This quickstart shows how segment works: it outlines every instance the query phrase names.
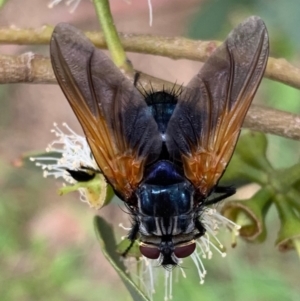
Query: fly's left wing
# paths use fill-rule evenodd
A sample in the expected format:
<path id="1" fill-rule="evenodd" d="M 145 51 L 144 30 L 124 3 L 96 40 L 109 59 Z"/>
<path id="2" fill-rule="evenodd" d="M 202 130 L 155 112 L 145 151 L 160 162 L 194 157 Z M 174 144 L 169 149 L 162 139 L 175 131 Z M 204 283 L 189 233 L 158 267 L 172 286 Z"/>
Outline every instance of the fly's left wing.
<path id="1" fill-rule="evenodd" d="M 132 84 L 119 70 L 103 52 L 95 48 L 91 42 L 77 29 L 70 25 L 62 23 L 55 27 L 50 44 L 50 52 L 53 69 L 59 84 L 68 100 L 84 131 L 94 157 L 99 167 L 108 181 L 117 193 L 125 201 L 129 201 L 135 189 L 143 177 L 144 166 L 159 155 L 162 144 L 161 138 L 156 123 L 148 109 L 143 97 Z"/>
<path id="2" fill-rule="evenodd" d="M 198 74 L 190 82 L 181 95 L 167 128 L 167 146 L 170 153 L 175 158 L 183 163 L 185 175 L 194 185 L 203 197 L 207 197 L 218 182 L 231 158 L 245 117 L 263 75 L 268 57 L 268 36 L 264 22 L 258 17 L 250 17 L 234 29 L 223 44 L 212 54 Z"/>

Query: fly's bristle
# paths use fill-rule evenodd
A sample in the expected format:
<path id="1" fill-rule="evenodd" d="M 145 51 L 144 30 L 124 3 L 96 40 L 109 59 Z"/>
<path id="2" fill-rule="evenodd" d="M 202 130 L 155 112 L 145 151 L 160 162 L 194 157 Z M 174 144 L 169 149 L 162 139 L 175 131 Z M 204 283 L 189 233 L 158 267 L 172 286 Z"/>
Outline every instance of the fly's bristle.
<path id="1" fill-rule="evenodd" d="M 155 91 L 154 87 L 153 87 L 151 82 L 149 82 L 150 88 L 149 90 L 146 90 L 142 84 L 139 85 L 139 90 L 141 94 L 142 94 L 145 99 L 153 94 L 157 92 L 158 91 Z"/>
<path id="2" fill-rule="evenodd" d="M 168 96 L 168 98 L 173 98 L 176 103 L 179 96 L 182 94 L 183 90 L 183 85 L 178 86 L 176 81 L 171 88 L 163 86 L 162 90 L 158 91 L 154 89 L 151 82 L 149 82 L 150 88 L 151 89 L 147 90 L 141 85 L 140 84 L 139 90 L 143 97 L 148 100 L 147 103 L 149 102 L 151 104 L 158 93 L 165 93 L 166 96 Z"/>
<path id="3" fill-rule="evenodd" d="M 173 85 L 171 89 L 167 88 L 166 90 L 163 86 L 163 92 L 165 92 L 169 94 L 175 98 L 177 99 L 182 93 L 183 91 L 183 85 L 182 83 L 179 87 L 177 84 L 177 80 Z"/>

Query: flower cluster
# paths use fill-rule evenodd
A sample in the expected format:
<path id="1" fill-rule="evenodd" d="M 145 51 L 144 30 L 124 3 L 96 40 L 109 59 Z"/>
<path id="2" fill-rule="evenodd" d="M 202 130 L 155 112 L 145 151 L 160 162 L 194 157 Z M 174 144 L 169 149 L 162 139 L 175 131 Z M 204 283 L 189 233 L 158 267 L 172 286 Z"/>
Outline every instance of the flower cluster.
<path id="1" fill-rule="evenodd" d="M 57 138 L 46 148 L 46 152 L 50 155 L 31 158 L 29 159 L 35 162 L 35 164 L 44 170 L 44 177 L 52 176 L 57 179 L 62 178 L 66 184 L 71 184 L 71 186 L 64 187 L 60 190 L 60 194 L 64 194 L 76 190 L 78 190 L 80 194 L 80 200 L 87 203 L 93 208 L 98 209 L 105 205 L 107 200 L 107 185 L 95 161 L 88 144 L 85 138 L 77 134 L 69 128 L 67 124 L 63 124 L 68 133 L 63 132 L 55 123 L 53 128 L 51 131 Z M 95 173 L 95 177 L 89 182 L 78 182 L 70 174 L 69 170 L 74 171 L 88 171 Z"/>

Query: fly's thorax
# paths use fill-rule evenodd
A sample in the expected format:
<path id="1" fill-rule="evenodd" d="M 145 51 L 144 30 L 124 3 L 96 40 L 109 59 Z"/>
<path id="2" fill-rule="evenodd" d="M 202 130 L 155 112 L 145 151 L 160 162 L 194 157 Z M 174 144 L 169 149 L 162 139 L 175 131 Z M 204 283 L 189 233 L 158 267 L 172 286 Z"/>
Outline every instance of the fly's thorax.
<path id="1" fill-rule="evenodd" d="M 138 205 L 140 228 L 140 232 L 146 235 L 155 235 L 159 236 L 168 235 L 177 235 L 191 232 L 194 227 L 194 209 L 193 211 L 194 204 L 193 199 L 194 193 L 194 189 L 188 181 L 164 186 L 156 185 L 142 184 L 137 191 Z"/>
<path id="2" fill-rule="evenodd" d="M 152 259 L 160 258 L 162 265 L 174 265 L 178 263 L 178 258 L 185 257 L 185 253 L 189 255 L 194 251 L 195 245 L 194 239 L 197 234 L 195 226 L 195 222 L 198 218 L 198 214 L 194 207 L 194 187 L 187 181 L 183 181 L 179 183 L 164 186 L 145 183 L 141 185 L 137 191 L 138 207 L 139 214 L 135 217 L 138 219 L 140 238 L 140 250 L 143 255 Z"/>

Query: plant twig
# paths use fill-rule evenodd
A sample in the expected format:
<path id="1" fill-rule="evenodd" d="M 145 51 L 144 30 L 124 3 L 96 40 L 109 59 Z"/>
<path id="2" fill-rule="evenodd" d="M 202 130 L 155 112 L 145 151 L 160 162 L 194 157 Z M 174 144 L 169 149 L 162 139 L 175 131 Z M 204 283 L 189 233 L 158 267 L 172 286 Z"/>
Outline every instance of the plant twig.
<path id="1" fill-rule="evenodd" d="M 0 55 L 0 84 L 15 83 L 56 83 L 56 81 L 51 66 L 49 58 L 44 57 L 30 53 L 26 53 L 18 56 L 8 56 Z M 250 129 L 294 139 L 300 140 L 300 116 L 293 114 L 269 108 L 252 105 L 247 115 L 244 126 Z M 139 82 L 145 90 L 151 90 L 149 89 L 160 90 L 163 88 L 171 88 L 175 85 L 173 84 L 145 74 L 140 75 Z"/>
<path id="2" fill-rule="evenodd" d="M 204 62 L 221 42 L 216 41 L 195 41 L 179 37 L 175 37 L 171 38 L 165 37 L 147 35 L 127 34 L 118 33 L 123 46 L 126 51 L 157 55 L 163 56 L 175 59 L 187 59 Z M 48 44 L 53 30 L 53 27 L 46 26 L 37 29 L 0 28 L 0 44 L 12 44 L 27 45 Z M 284 83 L 295 88 L 300 89 L 300 69 L 294 66 L 284 59 L 278 59 L 270 57 L 265 74 L 267 78 Z M 102 48 L 107 48 L 103 33 L 87 32 L 86 34 L 97 47 Z"/>
<path id="3" fill-rule="evenodd" d="M 18 56 L 14 56 L 4 55 L 0 54 L 0 84 L 15 83 L 51 83 L 55 84 L 56 82 L 49 58 L 29 52 Z"/>
<path id="4" fill-rule="evenodd" d="M 115 26 L 110 9 L 109 2 L 108 0 L 93 0 L 96 12 L 107 44 L 107 46 L 111 54 L 112 59 L 116 66 L 125 70 L 126 71 L 132 71 L 132 67 L 126 57 L 126 54 L 121 43 Z"/>
<path id="5" fill-rule="evenodd" d="M 300 140 L 300 115 L 298 115 L 266 107 L 256 105 L 252 105 L 248 113 L 243 126 L 252 130 L 267 133 L 274 134 L 280 136 L 297 140 Z"/>

